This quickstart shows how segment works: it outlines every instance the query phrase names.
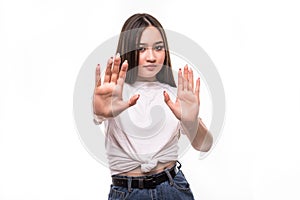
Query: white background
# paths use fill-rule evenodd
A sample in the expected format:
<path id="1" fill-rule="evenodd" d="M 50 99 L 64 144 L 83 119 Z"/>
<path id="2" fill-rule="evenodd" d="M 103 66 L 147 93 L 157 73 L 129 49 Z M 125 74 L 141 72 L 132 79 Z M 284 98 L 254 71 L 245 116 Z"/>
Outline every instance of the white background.
<path id="1" fill-rule="evenodd" d="M 300 84 L 299 77 L 300 17 L 298 1 L 256 0 L 167 1 L 128 0 L 117 1 L 31 0 L 27 1 L 15 0 L 0 0 L 0 7 L 0 183 L 0 200 L 86 200 L 107 199 L 110 181 L 109 170 L 96 161 L 84 148 L 77 134 L 72 114 L 73 90 L 77 75 L 83 62 L 92 51 L 105 40 L 119 33 L 122 25 L 129 16 L 137 12 L 147 12 L 158 18 L 166 29 L 177 31 L 197 42 L 209 55 L 217 67 L 225 87 L 226 101 L 226 120 L 221 139 L 208 157 L 203 160 L 198 160 L 198 153 L 191 149 L 182 160 L 183 168 L 197 199 L 206 200 L 228 199 L 233 200 L 300 199 L 299 188 L 300 169 L 299 142 Z"/>

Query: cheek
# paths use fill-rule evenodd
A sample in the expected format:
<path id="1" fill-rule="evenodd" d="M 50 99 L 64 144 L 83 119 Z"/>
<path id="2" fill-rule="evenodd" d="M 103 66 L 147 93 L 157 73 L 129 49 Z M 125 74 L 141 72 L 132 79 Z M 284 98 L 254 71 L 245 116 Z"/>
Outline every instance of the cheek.
<path id="1" fill-rule="evenodd" d="M 139 54 L 139 56 L 138 65 L 142 65 L 145 61 L 144 55 L 143 54 Z"/>
<path id="2" fill-rule="evenodd" d="M 163 55 L 160 56 L 160 61 L 163 65 L 165 58 L 165 52 L 161 54 Z"/>

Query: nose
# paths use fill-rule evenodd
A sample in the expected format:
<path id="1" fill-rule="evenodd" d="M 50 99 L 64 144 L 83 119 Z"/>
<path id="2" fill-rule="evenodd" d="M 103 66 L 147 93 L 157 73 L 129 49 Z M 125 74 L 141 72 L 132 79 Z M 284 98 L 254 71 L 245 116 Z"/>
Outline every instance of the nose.
<path id="1" fill-rule="evenodd" d="M 152 63 L 156 61 L 156 58 L 155 53 L 152 48 L 148 48 L 147 51 L 147 53 L 146 58 L 147 62 L 151 62 Z"/>

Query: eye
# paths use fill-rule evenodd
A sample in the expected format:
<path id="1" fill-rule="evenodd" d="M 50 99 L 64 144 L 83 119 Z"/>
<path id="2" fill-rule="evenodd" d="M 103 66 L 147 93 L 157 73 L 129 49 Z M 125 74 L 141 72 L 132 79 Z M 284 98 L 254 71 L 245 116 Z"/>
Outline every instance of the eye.
<path id="1" fill-rule="evenodd" d="M 145 52 L 146 50 L 146 48 L 144 47 L 139 47 L 138 50 L 140 52 Z"/>
<path id="2" fill-rule="evenodd" d="M 158 51 L 164 50 L 164 46 L 162 45 L 157 45 L 159 46 L 155 46 L 154 48 L 157 52 Z"/>

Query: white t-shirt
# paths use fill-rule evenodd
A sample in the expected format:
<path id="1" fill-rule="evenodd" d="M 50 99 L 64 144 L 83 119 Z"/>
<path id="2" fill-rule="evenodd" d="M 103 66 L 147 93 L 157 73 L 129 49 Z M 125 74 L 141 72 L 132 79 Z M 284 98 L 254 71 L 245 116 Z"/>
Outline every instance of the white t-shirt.
<path id="1" fill-rule="evenodd" d="M 141 166 L 142 172 L 148 172 L 156 166 L 158 162 L 164 163 L 177 160 L 178 156 L 178 140 L 180 125 L 180 121 L 178 120 L 164 101 L 163 91 L 167 91 L 173 103 L 176 100 L 177 88 L 171 87 L 170 85 L 158 82 L 140 82 L 138 81 L 133 84 L 124 83 L 123 94 L 123 100 L 129 100 L 134 94 L 140 94 L 140 97 L 135 105 L 127 109 L 114 118 L 110 118 L 105 122 L 106 138 L 105 144 L 106 152 L 109 163 L 109 167 L 112 175 L 127 172 Z"/>

